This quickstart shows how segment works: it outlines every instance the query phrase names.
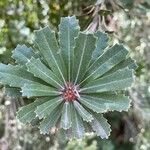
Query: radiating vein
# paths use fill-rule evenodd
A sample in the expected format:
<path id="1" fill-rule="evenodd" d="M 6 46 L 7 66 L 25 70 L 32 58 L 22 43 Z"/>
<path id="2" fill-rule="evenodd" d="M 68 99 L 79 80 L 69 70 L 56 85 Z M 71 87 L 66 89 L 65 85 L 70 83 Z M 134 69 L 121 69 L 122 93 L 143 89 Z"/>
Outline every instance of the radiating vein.
<path id="1" fill-rule="evenodd" d="M 29 71 L 33 73 L 35 76 L 40 78 L 46 82 L 47 82 L 53 85 L 54 86 L 58 87 L 58 86 L 61 87 L 63 86 L 61 84 L 56 81 L 60 79 L 57 79 L 57 76 L 56 78 L 54 73 L 53 75 L 53 72 L 48 68 L 38 59 L 36 59 L 32 57 L 31 60 L 30 59 L 26 65 L 27 66 Z M 56 85 L 57 83 L 57 86 Z"/>
<path id="2" fill-rule="evenodd" d="M 50 50 L 50 52 L 55 63 L 59 71 L 60 75 L 61 75 L 63 80 L 66 86 L 66 82 L 64 77 L 61 71 L 61 69 L 60 69 L 58 64 L 53 54 L 49 45 L 49 43 L 44 33 L 42 32 L 44 37 L 48 44 L 48 46 Z"/>

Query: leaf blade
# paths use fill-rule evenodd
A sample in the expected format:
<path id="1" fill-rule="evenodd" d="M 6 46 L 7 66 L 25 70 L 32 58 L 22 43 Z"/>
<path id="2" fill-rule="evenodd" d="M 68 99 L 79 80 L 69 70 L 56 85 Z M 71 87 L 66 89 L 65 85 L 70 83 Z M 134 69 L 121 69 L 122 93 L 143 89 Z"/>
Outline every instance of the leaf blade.
<path id="1" fill-rule="evenodd" d="M 82 88 L 81 88 L 80 92 L 87 93 L 93 93 L 104 92 L 109 91 L 122 90 L 128 87 L 130 87 L 133 81 L 133 70 L 126 68 L 124 68 L 124 69 L 116 71 L 116 72 L 112 74 L 102 78 L 100 78 L 96 80 L 94 80 L 88 83 Z"/>
<path id="2" fill-rule="evenodd" d="M 110 70 L 103 75 L 104 76 L 110 75 L 111 74 L 120 69 L 127 68 L 128 67 L 130 69 L 136 70 L 137 68 L 137 66 L 134 60 L 133 61 L 130 57 L 128 58 L 125 60 L 124 60 L 115 66 Z"/>
<path id="3" fill-rule="evenodd" d="M 42 98 L 38 99 L 31 103 L 25 106 L 21 107 L 21 108 L 17 113 L 17 118 L 18 118 L 20 122 L 25 123 L 23 124 L 31 123 L 32 120 L 36 118 L 36 116 L 35 112 L 34 112 L 37 106 L 49 100 L 50 98 L 45 97 L 47 98 Z"/>
<path id="4" fill-rule="evenodd" d="M 87 107 L 97 113 L 104 113 L 110 111 L 114 111 L 114 110 L 122 112 L 120 111 L 127 111 L 130 107 L 131 100 L 129 99 L 130 98 L 121 94 L 104 94 L 100 93 L 100 94 L 95 96 L 94 94 L 92 95 L 81 96 L 80 102 Z"/>
<path id="5" fill-rule="evenodd" d="M 96 47 L 94 51 L 93 52 L 92 57 L 92 61 L 96 60 L 103 52 L 106 47 L 108 46 L 108 42 L 109 38 L 108 38 L 107 34 L 100 31 L 98 31 L 94 34 L 97 38 Z"/>
<path id="6" fill-rule="evenodd" d="M 75 37 L 77 37 L 78 33 L 80 28 L 78 24 L 78 21 L 75 16 L 71 16 L 73 17 L 65 17 L 61 18 L 60 24 L 59 27 L 59 37 L 61 52 L 62 55 L 66 66 L 67 68 L 68 81 L 70 82 L 71 78 L 72 71 L 71 68 L 73 64 L 73 59 L 74 55 L 73 57 L 74 52 L 73 51 L 75 43 Z"/>
<path id="7" fill-rule="evenodd" d="M 34 83 L 38 82 L 38 79 L 36 78 L 30 73 L 25 70 L 19 66 L 7 65 L 1 63 L 0 66 L 0 82 L 4 84 L 4 85 L 8 85 L 12 87 L 21 87 L 26 83 Z"/>
<path id="8" fill-rule="evenodd" d="M 73 138 L 78 138 L 79 139 L 83 137 L 85 132 L 85 131 L 82 119 L 77 113 L 74 107 L 73 106 L 74 105 L 70 105 L 72 106 L 71 118 L 72 118 L 72 129 L 71 127 L 72 131 L 72 134 Z"/>
<path id="9" fill-rule="evenodd" d="M 56 89 L 49 86 L 44 85 L 39 83 L 35 83 L 33 84 L 24 84 L 24 86 L 20 89 L 22 89 L 21 93 L 22 91 L 22 96 L 27 96 L 29 99 L 29 97 L 46 96 L 57 96 L 61 94 L 56 90 Z"/>
<path id="10" fill-rule="evenodd" d="M 92 53 L 95 48 L 95 45 L 96 39 L 93 34 L 89 34 L 83 33 L 81 32 L 78 37 L 77 39 L 76 37 L 76 45 L 74 51 L 74 62 L 75 62 L 73 67 L 74 73 L 74 84 L 79 83 L 82 79 L 85 74 L 85 72 L 88 66 L 89 62 L 89 61 L 91 58 Z"/>
<path id="11" fill-rule="evenodd" d="M 81 104 L 76 101 L 75 101 L 73 102 L 74 106 L 79 114 L 83 119 L 83 120 L 87 122 L 91 122 L 93 119 L 92 115 L 81 105 L 79 105 Z"/>
<path id="12" fill-rule="evenodd" d="M 47 26 L 48 27 L 46 27 L 35 32 L 36 37 L 35 38 L 35 45 L 37 45 L 37 46 L 42 54 L 43 54 L 43 56 L 46 61 L 51 69 L 57 74 L 58 78 L 62 79 L 63 82 L 66 83 L 65 79 L 66 73 L 66 69 L 64 65 L 64 63 L 60 54 L 58 44 L 55 36 L 55 32 L 52 30 Z"/>
<path id="13" fill-rule="evenodd" d="M 110 135 L 110 131 L 111 132 L 110 126 L 107 121 L 108 120 L 104 118 L 103 115 L 94 113 L 92 113 L 94 117 L 94 120 L 90 123 L 93 129 L 96 133 L 96 135 L 101 137 L 103 140 L 105 137 L 107 140 Z"/>
<path id="14" fill-rule="evenodd" d="M 64 129 L 65 130 L 69 129 L 70 128 L 72 123 L 71 120 L 71 108 L 69 107 L 71 107 L 69 102 L 65 102 L 63 106 L 62 114 L 61 118 L 60 127 Z"/>
<path id="15" fill-rule="evenodd" d="M 16 60 L 16 62 L 22 66 L 26 66 L 25 65 L 28 61 L 28 60 L 32 59 L 30 58 L 35 56 L 35 54 L 32 48 L 30 47 L 25 46 L 27 45 L 17 45 L 17 46 L 13 52 L 12 53 L 12 58 Z"/>
<path id="16" fill-rule="evenodd" d="M 94 79 L 99 78 L 104 74 L 110 70 L 115 66 L 121 62 L 122 60 L 126 59 L 126 54 L 127 56 L 128 52 L 122 45 L 119 45 L 117 44 L 113 46 L 105 51 L 104 52 L 104 53 L 97 58 L 89 68 L 86 74 L 86 75 L 85 79 L 79 84 L 87 84 L 84 82 L 88 82 L 91 80 L 89 79 Z"/>
<path id="17" fill-rule="evenodd" d="M 41 122 L 39 128 L 41 133 L 44 134 L 48 134 L 49 133 L 51 128 L 54 127 L 55 127 L 55 126 L 57 122 L 60 117 L 61 113 L 60 114 L 62 107 L 61 105 L 59 108 L 55 108 L 50 114 L 51 115 L 46 116 Z"/>
<path id="18" fill-rule="evenodd" d="M 59 86 L 59 88 L 63 86 L 61 85 L 64 84 L 60 81 L 59 80 L 56 75 L 39 60 L 41 59 L 36 59 L 32 57 L 26 64 L 27 67 L 29 72 L 31 72 L 35 76 L 43 80 L 53 86 L 58 88 Z"/>
<path id="19" fill-rule="evenodd" d="M 36 110 L 35 111 L 36 115 L 40 118 L 38 119 L 41 119 L 45 117 L 51 113 L 56 107 L 60 105 L 63 101 L 61 97 L 57 97 L 53 99 L 52 99 L 47 102 L 42 104 L 43 105 L 38 106 Z"/>

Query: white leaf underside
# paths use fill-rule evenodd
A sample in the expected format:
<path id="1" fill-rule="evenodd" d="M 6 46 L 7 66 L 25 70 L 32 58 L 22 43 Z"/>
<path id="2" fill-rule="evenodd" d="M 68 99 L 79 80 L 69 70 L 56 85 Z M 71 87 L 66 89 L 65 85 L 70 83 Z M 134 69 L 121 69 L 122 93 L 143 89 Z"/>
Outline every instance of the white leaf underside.
<path id="1" fill-rule="evenodd" d="M 66 130 L 70 128 L 72 123 L 71 120 L 71 112 L 70 103 L 69 102 L 65 102 L 63 106 L 62 114 L 61 118 L 60 127 Z"/>

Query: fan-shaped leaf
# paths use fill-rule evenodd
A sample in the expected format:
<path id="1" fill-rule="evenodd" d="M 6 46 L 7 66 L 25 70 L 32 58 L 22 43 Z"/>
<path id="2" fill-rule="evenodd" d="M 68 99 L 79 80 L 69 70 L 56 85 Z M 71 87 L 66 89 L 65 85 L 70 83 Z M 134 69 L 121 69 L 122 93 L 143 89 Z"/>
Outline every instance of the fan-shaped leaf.
<path id="1" fill-rule="evenodd" d="M 12 57 L 13 58 L 17 61 L 16 62 L 20 64 L 21 65 L 25 66 L 25 65 L 28 61 L 28 60 L 32 59 L 30 58 L 35 56 L 35 54 L 32 49 L 32 48 L 29 47 L 29 48 L 25 45 L 17 45 L 17 46 L 13 52 Z"/>
<path id="2" fill-rule="evenodd" d="M 71 113 L 72 127 L 72 137 L 74 138 L 78 138 L 79 139 L 83 137 L 85 132 L 85 131 L 82 119 L 76 111 L 74 107 L 73 106 L 72 104 L 71 107 L 72 105 L 71 110 L 72 110 Z"/>
<path id="3" fill-rule="evenodd" d="M 109 71 L 111 69 L 116 65 L 126 58 L 126 56 L 128 53 L 128 51 L 121 45 L 116 44 L 115 46 L 114 44 L 114 46 L 110 48 L 106 51 L 100 56 L 98 58 L 89 68 L 89 69 L 85 78 L 82 82 L 85 82 L 87 79 L 89 82 L 90 78 L 89 80 L 90 77 L 95 79 L 100 77 L 105 73 Z"/>
<path id="4" fill-rule="evenodd" d="M 55 127 L 55 126 L 57 122 L 60 117 L 62 109 L 62 105 L 56 108 L 47 116 L 46 115 L 46 119 L 45 117 L 40 124 L 40 126 L 39 127 L 42 134 L 48 134 L 49 133 L 51 128 L 54 127 Z"/>
<path id="5" fill-rule="evenodd" d="M 29 59 L 26 65 L 28 69 L 28 71 L 34 74 L 34 76 L 35 76 L 43 80 L 53 86 L 58 88 L 62 87 L 62 83 L 63 84 L 57 77 L 56 75 L 55 77 L 55 74 L 41 62 L 39 58 L 37 59 L 36 59 L 32 57 L 30 60 Z"/>
<path id="6" fill-rule="evenodd" d="M 66 69 L 64 65 L 64 63 L 60 54 L 60 53 L 57 41 L 56 42 L 55 32 L 50 29 L 49 27 L 46 27 L 42 29 L 35 32 L 36 36 L 35 39 L 35 43 L 39 49 L 41 53 L 51 69 L 55 72 L 57 76 L 65 82 L 67 81 L 65 81 L 66 73 Z"/>
<path id="7" fill-rule="evenodd" d="M 71 122 L 71 110 L 70 105 L 72 105 L 68 102 L 65 102 L 63 106 L 62 114 L 61 119 L 60 127 L 64 129 L 65 129 L 65 130 L 70 128 L 72 123 Z"/>
<path id="8" fill-rule="evenodd" d="M 53 96 L 60 95 L 60 93 L 54 88 L 40 84 L 41 83 L 37 83 L 33 84 L 25 84 L 22 88 L 22 96 L 32 97 L 37 96 Z"/>
<path id="9" fill-rule="evenodd" d="M 74 64 L 73 68 L 74 74 L 73 72 L 74 78 L 75 83 L 79 83 L 82 79 L 85 74 L 86 68 L 88 67 L 89 61 L 91 58 L 92 53 L 95 48 L 95 45 L 96 39 L 93 34 L 80 33 L 78 37 L 77 39 L 76 37 L 76 45 L 74 51 Z"/>
<path id="10" fill-rule="evenodd" d="M 30 73 L 18 66 L 14 66 L 10 65 L 0 64 L 0 82 L 1 82 L 6 85 L 8 85 L 14 87 L 21 87 L 26 83 L 33 83 L 38 82 L 38 79 L 37 79 Z"/>
<path id="11" fill-rule="evenodd" d="M 102 78 L 96 79 L 98 80 L 94 80 L 85 85 L 80 91 L 80 92 L 85 93 L 93 93 L 109 91 L 122 90 L 130 86 L 131 86 L 131 85 L 133 81 L 133 71 L 131 69 L 125 68 L 124 69 L 116 71 L 116 72 L 112 74 Z"/>
<path id="12" fill-rule="evenodd" d="M 80 27 L 79 29 L 78 21 L 75 16 L 71 16 L 73 17 L 65 17 L 61 19 L 59 27 L 59 36 L 61 52 L 62 55 L 66 66 L 67 66 L 67 70 L 68 80 L 70 82 L 72 72 L 71 68 L 72 69 L 74 54 L 73 49 L 74 49 L 75 41 L 75 36 L 76 38 L 78 34 Z"/>
<path id="13" fill-rule="evenodd" d="M 127 68 L 128 67 L 130 69 L 135 69 L 133 70 L 137 69 L 137 65 L 135 64 L 134 60 L 130 59 L 132 58 L 127 58 L 129 59 L 124 60 L 118 64 L 110 70 L 103 75 L 103 76 L 107 76 L 107 75 L 111 74 L 120 69 Z"/>
<path id="14" fill-rule="evenodd" d="M 93 119 L 91 123 L 90 123 L 93 129 L 93 131 L 95 131 L 97 136 L 99 136 L 103 139 L 106 138 L 107 140 L 110 134 L 110 130 L 111 132 L 110 126 L 107 122 L 107 121 L 103 116 L 103 115 L 95 113 L 93 113 L 94 119 L 94 121 Z"/>
<path id="15" fill-rule="evenodd" d="M 129 109 L 130 103 L 131 100 L 127 97 L 123 95 L 115 94 L 101 94 L 97 95 L 93 94 L 92 96 L 82 95 L 80 99 L 80 102 L 87 107 L 95 112 L 99 113 L 103 113 L 105 112 L 117 110 L 118 111 L 123 111 L 123 110 L 127 111 Z"/>
<path id="16" fill-rule="evenodd" d="M 133 60 L 127 56 L 128 52 L 122 45 L 117 44 L 111 47 L 108 44 L 108 35 L 99 31 L 93 34 L 90 34 L 85 31 L 83 32 L 79 31 L 78 20 L 74 16 L 62 18 L 59 27 L 58 39 L 60 44 L 59 46 L 55 34 L 55 32 L 48 27 L 45 27 L 35 32 L 35 36 L 34 49 L 31 48 L 24 45 L 18 45 L 14 51 L 12 56 L 20 66 L 16 66 L 0 64 L 0 84 L 2 83 L 6 88 L 7 93 L 12 96 L 12 91 L 15 96 L 19 96 L 20 88 L 22 91 L 22 96 L 41 98 L 22 108 L 17 115 L 21 122 L 25 123 L 29 123 L 32 125 L 38 125 L 42 133 L 49 133 L 50 129 L 55 126 L 64 133 L 64 139 L 69 138 L 82 138 L 85 132 L 95 131 L 97 135 L 103 138 L 108 138 L 110 131 L 110 126 L 100 113 L 117 110 L 117 111 L 128 110 L 130 103 L 130 99 L 125 96 L 125 90 L 133 83 L 133 73 L 136 66 Z"/>
<path id="17" fill-rule="evenodd" d="M 79 114 L 83 119 L 84 121 L 91 122 L 93 119 L 92 115 L 87 111 L 86 112 L 86 108 L 85 110 L 83 106 L 82 108 L 82 105 L 76 101 L 73 102 L 74 106 Z"/>
<path id="18" fill-rule="evenodd" d="M 35 101 L 32 103 L 22 107 L 17 113 L 17 117 L 20 121 L 21 122 L 25 124 L 28 123 L 30 123 L 36 116 L 35 112 L 34 112 L 38 105 L 40 105 L 45 102 L 49 100 L 51 98 L 45 97 L 47 98 L 40 98 Z"/>
<path id="19" fill-rule="evenodd" d="M 62 97 L 57 97 L 53 99 L 51 99 L 47 102 L 46 102 L 41 105 L 37 106 L 37 110 L 36 108 L 35 112 L 40 119 L 47 116 L 48 115 L 58 106 L 63 102 Z"/>
<path id="20" fill-rule="evenodd" d="M 108 46 L 108 42 L 109 38 L 108 38 L 107 34 L 100 31 L 97 31 L 94 35 L 98 38 L 96 43 L 96 47 L 94 51 L 93 52 L 92 57 L 92 61 L 97 59 L 101 54 L 102 56 L 102 52 L 103 53 L 105 48 Z"/>

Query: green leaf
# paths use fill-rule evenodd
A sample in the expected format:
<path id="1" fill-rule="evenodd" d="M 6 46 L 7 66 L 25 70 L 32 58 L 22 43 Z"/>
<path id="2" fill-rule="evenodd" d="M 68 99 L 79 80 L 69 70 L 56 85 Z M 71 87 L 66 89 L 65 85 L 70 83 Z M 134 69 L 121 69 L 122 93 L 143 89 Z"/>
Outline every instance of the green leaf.
<path id="1" fill-rule="evenodd" d="M 13 52 L 12 54 L 12 58 L 16 60 L 16 64 L 17 63 L 21 65 L 25 66 L 25 65 L 31 58 L 32 57 L 36 56 L 35 55 L 35 54 L 32 49 L 32 48 L 29 47 L 29 48 L 25 45 L 17 45 L 17 46 Z"/>
<path id="2" fill-rule="evenodd" d="M 103 54 L 101 58 L 100 56 L 100 58 L 96 63 L 95 65 L 94 64 L 89 72 L 89 74 L 94 72 L 93 76 L 95 77 L 93 78 L 97 78 L 101 76 L 112 68 L 117 64 L 122 61 L 122 60 L 126 58 L 126 56 L 128 53 L 128 51 L 121 45 L 116 45 L 114 46 Z M 96 70 L 95 71 L 95 67 L 94 66 L 96 66 Z"/>
<path id="3" fill-rule="evenodd" d="M 71 109 L 72 107 L 71 111 L 72 109 L 71 113 L 72 127 L 72 137 L 75 138 L 79 139 L 83 137 L 85 132 L 84 125 L 82 119 L 76 111 L 73 105 L 70 106 L 72 106 Z"/>
<path id="4" fill-rule="evenodd" d="M 39 78 L 53 86 L 58 88 L 62 87 L 62 83 L 63 84 L 52 71 L 48 68 L 41 62 L 39 58 L 37 59 L 36 59 L 32 57 L 30 60 L 29 59 L 26 65 L 28 69 L 28 71 L 32 73 L 35 76 Z"/>
<path id="5" fill-rule="evenodd" d="M 107 121 L 103 116 L 103 115 L 95 113 L 92 113 L 94 118 L 94 121 L 93 119 L 91 123 L 90 123 L 93 129 L 93 131 L 95 131 L 97 136 L 99 136 L 103 139 L 106 138 L 107 140 L 109 136 L 111 131 L 110 126 L 107 122 Z"/>
<path id="6" fill-rule="evenodd" d="M 22 107 L 21 108 L 17 113 L 17 117 L 20 121 L 21 122 L 25 124 L 27 123 L 31 123 L 32 120 L 36 118 L 36 116 L 35 112 L 34 112 L 38 105 L 42 105 L 40 104 L 44 103 L 50 99 L 51 98 L 45 97 L 47 98 L 40 98 L 35 101 L 32 103 Z"/>
<path id="7" fill-rule="evenodd" d="M 35 32 L 35 44 L 39 49 L 41 53 L 51 69 L 53 70 L 58 77 L 58 78 L 62 79 L 63 82 L 66 83 L 65 79 L 66 75 L 66 69 L 64 65 L 64 63 L 60 54 L 60 53 L 57 41 L 55 36 L 55 32 L 48 27 L 44 27 L 44 28 Z"/>
<path id="8" fill-rule="evenodd" d="M 49 66 L 47 62 L 44 58 L 44 57 L 39 48 L 37 44 L 36 46 L 34 43 L 33 48 L 34 50 L 36 55 L 35 58 L 40 58 L 41 62 L 42 62 L 47 66 Z"/>
<path id="9" fill-rule="evenodd" d="M 36 108 L 35 112 L 39 118 L 40 119 L 47 116 L 48 115 L 57 107 L 63 102 L 63 101 L 62 97 L 57 97 L 53 99 L 49 99 L 49 101 L 44 103 L 41 105 L 37 106 L 37 110 Z"/>
<path id="10" fill-rule="evenodd" d="M 42 96 L 54 96 L 59 95 L 61 94 L 57 91 L 56 90 L 56 89 L 49 86 L 43 85 L 39 83 L 35 83 L 33 84 L 23 84 L 25 85 L 21 88 L 22 90 L 22 96 L 27 96 L 29 99 L 29 97 Z"/>
<path id="11" fill-rule="evenodd" d="M 82 83 L 86 81 L 87 80 L 88 80 L 87 83 L 90 79 L 88 78 L 93 78 L 95 79 L 100 77 L 105 73 L 109 71 L 111 69 L 116 65 L 126 58 L 126 56 L 128 53 L 128 51 L 121 45 L 116 44 L 115 46 L 114 44 L 114 46 L 110 48 L 97 58 L 94 63 L 90 66 L 85 79 L 82 82 Z"/>
<path id="12" fill-rule="evenodd" d="M 96 94 L 90 95 L 82 95 L 80 99 L 80 101 L 82 104 L 95 112 L 99 113 L 103 113 L 105 112 L 117 110 L 118 111 L 124 111 L 122 110 L 127 111 L 129 109 L 131 100 L 127 97 L 123 95 L 116 94 L 112 94 L 106 93 L 108 94 L 99 93 L 97 96 Z"/>
<path id="13" fill-rule="evenodd" d="M 3 85 L 8 85 L 12 87 L 21 87 L 26 83 L 33 83 L 38 82 L 38 79 L 36 78 L 30 73 L 18 66 L 13 66 L 9 64 L 10 65 L 0 64 L 0 83 L 5 84 Z"/>
<path id="14" fill-rule="evenodd" d="M 65 102 L 63 106 L 62 114 L 61 118 L 60 127 L 66 130 L 70 128 L 72 123 L 71 122 L 71 112 L 70 103 L 69 102 Z"/>
<path id="15" fill-rule="evenodd" d="M 102 56 L 102 54 L 107 46 L 108 46 L 108 42 L 109 38 L 108 38 L 107 34 L 100 31 L 98 31 L 94 34 L 97 38 L 96 47 L 94 51 L 93 52 L 92 57 L 92 61 L 97 59 L 101 54 Z"/>
<path id="16" fill-rule="evenodd" d="M 87 84 L 82 88 L 81 88 L 80 92 L 85 93 L 93 93 L 104 92 L 109 91 L 122 90 L 128 87 L 130 87 L 133 81 L 133 71 L 131 69 L 125 68 L 124 69 L 116 71 L 116 72 L 105 77 L 100 78 L 92 81 Z"/>
<path id="17" fill-rule="evenodd" d="M 135 61 L 130 58 L 129 58 L 125 60 L 124 60 L 118 64 L 110 70 L 103 75 L 103 76 L 107 76 L 107 75 L 111 74 L 120 69 L 126 68 L 129 67 L 127 68 L 136 70 L 137 69 L 137 65 L 136 65 Z"/>
<path id="18" fill-rule="evenodd" d="M 17 117 L 24 123 L 29 123 L 35 126 L 39 126 L 41 133 L 46 134 L 54 127 L 58 130 L 60 130 L 65 140 L 73 138 L 82 138 L 85 132 L 91 132 L 95 131 L 97 135 L 103 138 L 108 138 L 110 131 L 110 127 L 105 118 L 101 115 L 110 111 L 126 111 L 130 106 L 131 100 L 126 96 L 125 96 L 127 88 L 133 83 L 133 73 L 135 72 L 136 66 L 133 60 L 129 57 L 127 49 L 122 45 L 117 44 L 113 46 L 109 47 L 109 39 L 106 33 L 98 31 L 94 34 L 84 31 L 79 31 L 78 21 L 75 16 L 62 18 L 59 27 L 59 31 L 57 35 L 47 26 L 35 32 L 35 39 L 33 49 L 24 45 L 18 45 L 11 56 L 15 59 L 18 66 L 0 64 L 0 84 L 3 84 L 6 89 L 6 93 L 16 97 L 20 96 L 20 88 L 22 96 L 26 96 L 28 98 L 32 97 L 30 104 L 22 108 L 18 113 Z M 32 98 L 40 98 L 32 103 Z"/>
<path id="19" fill-rule="evenodd" d="M 59 37 L 61 52 L 62 55 L 66 66 L 67 68 L 67 73 L 68 77 L 67 78 L 70 83 L 72 72 L 71 68 L 72 69 L 74 54 L 75 38 L 76 36 L 77 38 L 78 33 L 80 28 L 78 24 L 78 21 L 75 16 L 71 16 L 73 17 L 65 17 L 61 18 L 61 19 L 59 27 Z"/>
<path id="20" fill-rule="evenodd" d="M 89 61 L 91 58 L 92 53 L 95 48 L 95 45 L 96 39 L 93 34 L 89 34 L 83 33 L 81 32 L 78 37 L 77 39 L 76 37 L 76 45 L 74 51 L 74 64 L 73 68 L 74 74 L 73 72 L 74 78 L 74 80 L 75 84 L 80 82 L 85 74 L 85 72 L 88 66 L 89 62 Z"/>
<path id="21" fill-rule="evenodd" d="M 41 121 L 39 128 L 41 133 L 44 134 L 48 134 L 49 133 L 51 128 L 54 127 L 55 127 L 55 126 L 57 122 L 60 117 L 62 109 L 62 105 L 56 108 L 47 116 Z"/>
<path id="22" fill-rule="evenodd" d="M 81 104 L 76 101 L 73 102 L 75 109 L 76 107 L 76 109 L 78 113 L 83 119 L 84 121 L 91 122 L 93 119 L 92 115 L 83 107 L 82 106 Z"/>
<path id="23" fill-rule="evenodd" d="M 12 87 L 6 86 L 5 87 L 5 93 L 8 97 L 9 96 L 13 98 L 16 98 L 21 97 L 21 91 L 20 93 L 21 89 L 19 88 Z"/>

